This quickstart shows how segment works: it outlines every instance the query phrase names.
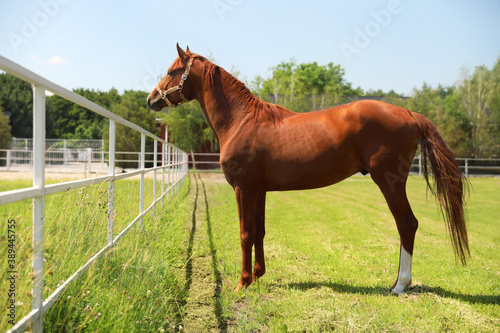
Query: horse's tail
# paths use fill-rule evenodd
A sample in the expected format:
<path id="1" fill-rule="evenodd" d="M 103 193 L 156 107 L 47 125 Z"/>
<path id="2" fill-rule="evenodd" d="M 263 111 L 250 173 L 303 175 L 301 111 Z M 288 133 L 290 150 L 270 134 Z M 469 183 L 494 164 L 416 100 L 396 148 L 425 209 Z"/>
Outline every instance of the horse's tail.
<path id="1" fill-rule="evenodd" d="M 453 154 L 444 141 L 433 124 L 425 117 L 416 113 L 412 113 L 418 124 L 421 130 L 420 139 L 422 155 L 422 159 L 423 173 L 430 191 L 437 199 L 441 207 L 441 212 L 443 213 L 456 255 L 464 266 L 466 265 L 466 257 L 470 255 L 467 231 L 464 215 L 465 195 L 469 185 L 468 181 L 463 175 L 457 162 Z M 431 171 L 434 177 L 434 185 L 430 185 L 429 176 Z M 430 171 L 428 166 L 428 160 L 430 163 Z"/>

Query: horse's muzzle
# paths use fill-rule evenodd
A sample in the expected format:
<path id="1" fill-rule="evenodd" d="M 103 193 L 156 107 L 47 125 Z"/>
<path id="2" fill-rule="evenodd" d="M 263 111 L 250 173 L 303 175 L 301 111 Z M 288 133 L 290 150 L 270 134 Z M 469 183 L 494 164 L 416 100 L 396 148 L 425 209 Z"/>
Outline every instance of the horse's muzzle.
<path id="1" fill-rule="evenodd" d="M 147 104 L 149 108 L 155 111 L 159 111 L 163 108 L 161 106 L 162 102 L 162 99 L 160 98 L 151 98 L 151 96 L 148 96 L 147 100 Z"/>

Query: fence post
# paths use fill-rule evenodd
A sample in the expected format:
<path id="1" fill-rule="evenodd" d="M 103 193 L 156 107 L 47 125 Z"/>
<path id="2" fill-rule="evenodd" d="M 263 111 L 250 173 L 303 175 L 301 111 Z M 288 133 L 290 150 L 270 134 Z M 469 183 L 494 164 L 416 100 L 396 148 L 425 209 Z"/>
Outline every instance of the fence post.
<path id="1" fill-rule="evenodd" d="M 8 171 L 10 170 L 11 162 L 11 150 L 7 150 L 6 155 L 6 170 Z"/>
<path id="2" fill-rule="evenodd" d="M 170 151 L 171 153 L 171 148 L 169 144 L 167 144 L 167 172 L 168 176 L 167 183 L 167 191 L 169 191 L 171 184 L 171 156 Z"/>
<path id="3" fill-rule="evenodd" d="M 174 181 L 175 187 L 174 185 L 174 190 L 173 194 L 175 195 L 177 192 L 177 188 L 178 170 L 178 152 L 176 148 L 174 151 Z"/>
<path id="4" fill-rule="evenodd" d="M 141 174 L 140 193 L 140 198 L 139 213 L 142 214 L 144 209 L 144 177 L 145 159 L 145 145 L 146 137 L 144 133 L 141 133 L 141 143 L 140 164 L 140 170 L 142 170 Z M 141 215 L 140 219 L 140 223 L 139 227 L 141 231 L 143 228 L 143 218 Z"/>
<path id="5" fill-rule="evenodd" d="M 157 216 L 156 215 L 156 207 L 157 187 L 157 169 L 156 171 L 157 163 L 157 151 L 158 141 L 155 139 L 153 139 L 154 145 L 154 152 L 153 167 L 155 168 L 153 172 L 153 203 L 154 201 L 153 210 L 153 217 Z"/>
<path id="6" fill-rule="evenodd" d="M 178 168 L 177 166 L 178 178 L 176 194 L 178 192 L 180 188 L 181 176 L 181 171 L 182 165 L 180 164 L 181 162 L 181 156 L 180 150 L 177 150 L 177 160 Z"/>
<path id="7" fill-rule="evenodd" d="M 63 148 L 63 166 L 64 166 L 68 165 L 69 157 L 68 158 L 69 152 L 66 148 Z"/>
<path id="8" fill-rule="evenodd" d="M 162 201 L 162 206 L 164 205 L 165 195 L 163 195 L 165 191 L 164 187 L 165 167 L 167 167 L 167 175 L 168 173 L 167 153 L 168 146 L 167 141 L 168 143 L 168 127 L 169 126 L 165 125 L 165 130 L 163 140 L 164 138 L 165 143 L 163 143 L 162 156 L 163 175 L 162 182 L 162 196 L 163 194 Z M 167 190 L 169 185 L 167 181 Z"/>
<path id="9" fill-rule="evenodd" d="M 102 145 L 101 150 L 101 170 L 105 169 L 104 168 L 104 148 Z"/>
<path id="10" fill-rule="evenodd" d="M 181 183 L 182 173 L 182 168 L 183 166 L 179 163 L 181 163 L 183 159 L 183 155 L 181 153 L 179 149 L 178 151 L 178 175 L 179 173 L 178 179 L 178 183 L 177 190 L 176 194 L 179 191 Z"/>
<path id="11" fill-rule="evenodd" d="M 184 172 L 184 178 L 183 182 L 184 182 L 186 177 L 188 173 L 188 159 L 186 154 L 184 154 L 185 158 L 186 165 L 185 163 L 184 168 L 183 174 Z"/>
<path id="12" fill-rule="evenodd" d="M 29 150 L 28 153 L 31 153 L 30 166 L 32 169 L 34 164 L 34 159 L 33 150 Z M 30 148 L 25 147 L 25 150 L 27 150 Z M 24 141 L 27 142 L 27 140 Z"/>
<path id="13" fill-rule="evenodd" d="M 32 310 L 38 310 L 39 312 L 33 323 L 33 332 L 43 332 L 43 317 L 42 312 L 43 308 L 44 272 L 44 240 L 45 188 L 45 90 L 43 86 L 33 85 L 33 108 L 33 173 L 33 187 L 42 189 L 42 195 L 33 199 L 33 238 L 32 242 L 33 250 L 33 287 L 32 294 L 33 298 L 32 303 Z"/>
<path id="14" fill-rule="evenodd" d="M 92 172 L 91 168 L 92 160 L 92 150 L 91 148 L 87 148 L 87 160 L 88 168 L 87 172 L 90 173 Z"/>
<path id="15" fill-rule="evenodd" d="M 162 200 L 161 202 L 163 208 L 164 204 L 165 195 L 164 197 L 165 176 L 165 170 L 166 164 L 165 166 L 166 157 L 165 159 L 166 153 L 166 144 L 162 142 L 162 163 L 161 161 L 162 169 L 162 180 L 161 187 Z"/>
<path id="16" fill-rule="evenodd" d="M 420 152 L 419 159 L 419 178 L 422 177 L 422 152 Z"/>
<path id="17" fill-rule="evenodd" d="M 465 159 L 465 177 L 468 177 L 468 159 Z"/>
<path id="18" fill-rule="evenodd" d="M 173 146 L 172 148 L 172 171 L 173 185 L 174 183 L 173 190 L 173 195 L 175 195 L 176 191 L 176 187 L 177 171 L 176 158 L 177 158 L 176 154 L 177 154 L 176 150 Z"/>
<path id="19" fill-rule="evenodd" d="M 113 240 L 114 216 L 114 192 L 115 186 L 114 182 L 115 170 L 115 133 L 116 125 L 114 120 L 110 119 L 109 122 L 109 173 L 110 179 L 108 183 L 108 216 L 107 239 L 107 243 L 108 245 L 112 244 Z"/>
<path id="20" fill-rule="evenodd" d="M 196 164 L 194 154 L 192 150 L 191 152 L 191 156 L 192 160 L 193 170 L 196 171 Z"/>

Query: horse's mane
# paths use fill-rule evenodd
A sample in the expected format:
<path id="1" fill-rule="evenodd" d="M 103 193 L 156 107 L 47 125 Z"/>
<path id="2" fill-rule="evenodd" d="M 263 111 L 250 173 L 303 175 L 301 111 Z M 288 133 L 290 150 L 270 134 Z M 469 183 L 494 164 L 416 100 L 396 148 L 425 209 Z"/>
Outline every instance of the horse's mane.
<path id="1" fill-rule="evenodd" d="M 205 76 L 215 94 L 231 94 L 236 97 L 242 102 L 242 106 L 246 113 L 247 112 L 252 113 L 254 122 L 257 122 L 264 117 L 266 119 L 270 121 L 274 124 L 279 124 L 282 120 L 284 114 L 292 112 L 280 106 L 260 100 L 257 96 L 253 95 L 250 90 L 246 87 L 244 83 L 240 81 L 221 67 L 214 64 L 206 60 L 205 65 Z M 225 105 L 222 107 L 230 107 Z"/>

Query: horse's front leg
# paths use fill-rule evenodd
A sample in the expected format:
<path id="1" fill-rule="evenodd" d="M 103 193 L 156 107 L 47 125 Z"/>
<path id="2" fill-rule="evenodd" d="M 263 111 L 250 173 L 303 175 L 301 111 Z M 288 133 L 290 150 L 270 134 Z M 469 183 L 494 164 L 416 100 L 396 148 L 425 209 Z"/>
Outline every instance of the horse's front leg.
<path id="1" fill-rule="evenodd" d="M 257 279 L 265 274 L 265 262 L 263 244 L 265 233 L 265 214 L 266 192 L 264 191 L 259 194 L 257 198 L 256 210 L 255 219 L 255 227 L 256 225 L 255 234 L 255 263 L 253 275 L 253 281 L 256 281 Z"/>
<path id="2" fill-rule="evenodd" d="M 255 218 L 257 195 L 253 191 L 237 186 L 235 188 L 235 192 L 239 215 L 240 225 L 240 234 L 242 253 L 242 268 L 240 281 L 235 291 L 239 291 L 246 287 L 252 283 L 252 274 L 251 270 L 252 262 L 252 249 L 255 239 Z"/>

